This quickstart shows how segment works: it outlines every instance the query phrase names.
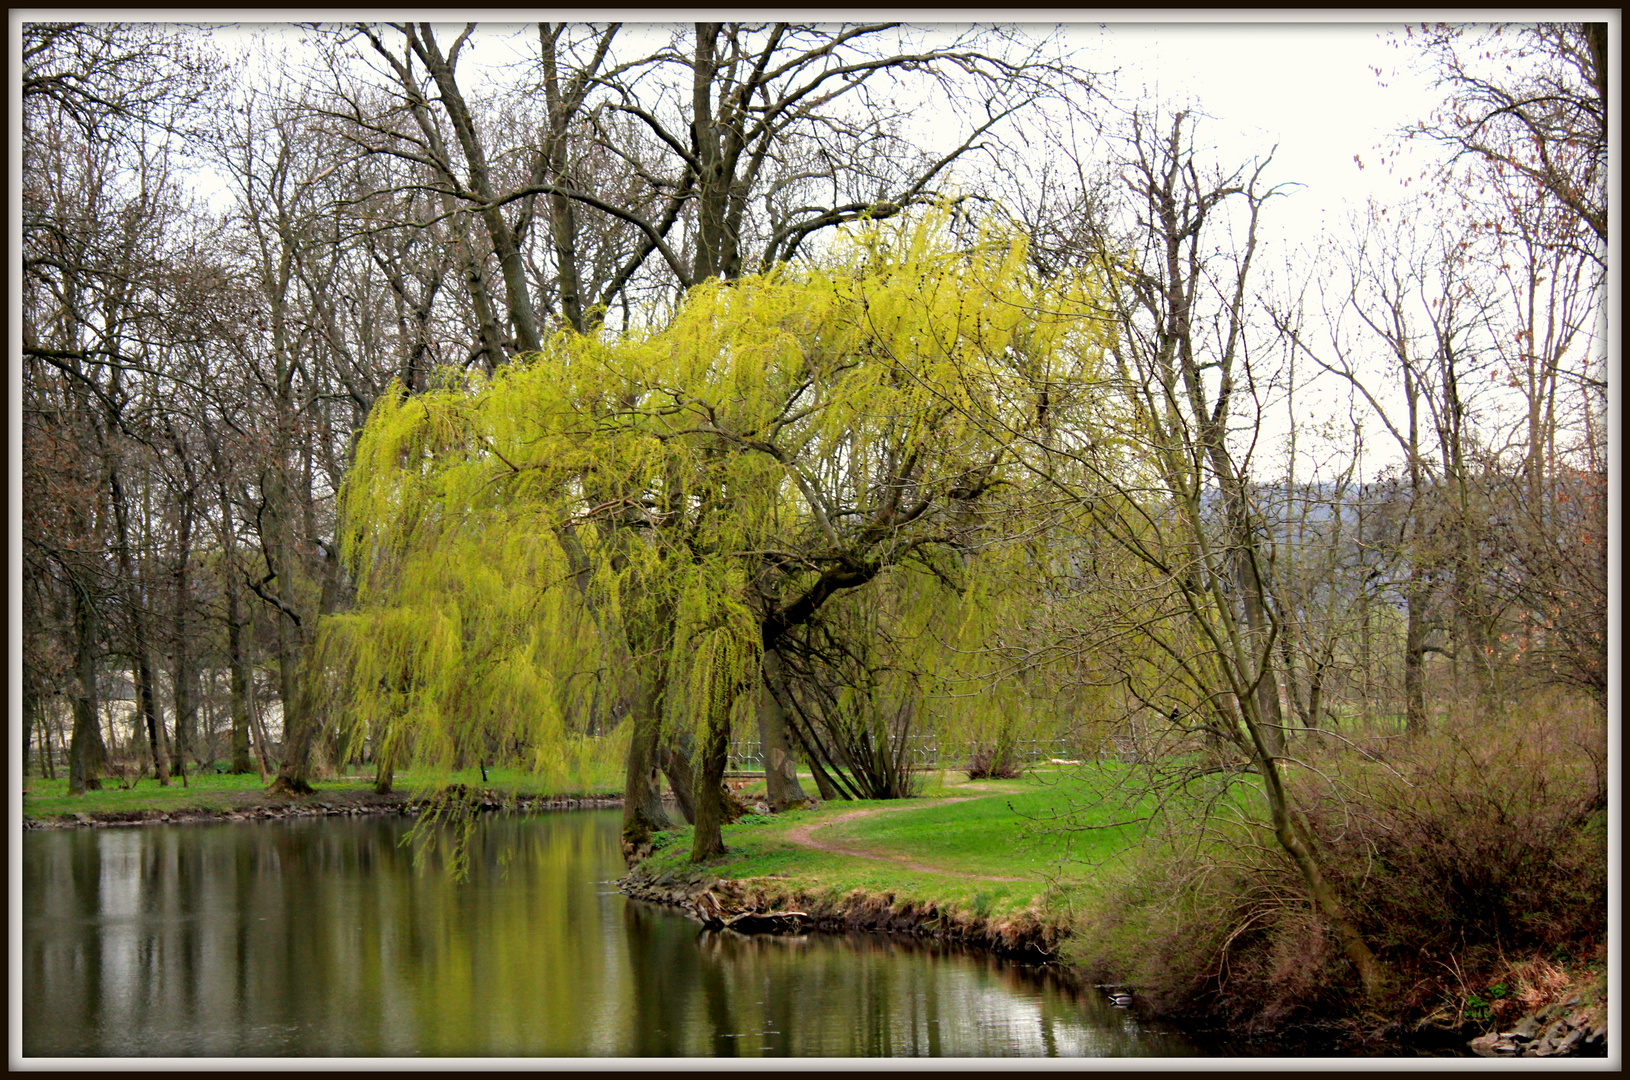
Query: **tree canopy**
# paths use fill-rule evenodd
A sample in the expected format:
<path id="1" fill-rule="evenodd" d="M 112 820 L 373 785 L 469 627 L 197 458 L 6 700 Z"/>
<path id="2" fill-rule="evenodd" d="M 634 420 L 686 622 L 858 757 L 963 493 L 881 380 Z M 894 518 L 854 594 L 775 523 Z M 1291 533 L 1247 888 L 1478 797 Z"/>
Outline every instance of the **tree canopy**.
<path id="1" fill-rule="evenodd" d="M 392 740 L 411 730 L 420 759 L 446 766 L 476 745 L 527 746 L 541 765 L 556 755 L 568 701 L 593 689 L 593 680 L 571 676 L 595 668 L 582 620 L 625 634 L 632 657 L 667 689 L 646 706 L 701 738 L 727 722 L 734 701 L 759 690 L 759 658 L 837 593 L 865 586 L 888 567 L 915 565 L 940 589 L 969 590 L 980 550 L 1017 524 L 1023 473 L 1007 442 L 968 418 L 1005 409 L 1012 429 L 1055 423 L 1036 388 L 1052 381 L 1088 383 L 1105 341 L 1092 316 L 1097 292 L 1087 278 L 1042 280 L 1028 270 L 1020 237 L 984 231 L 961 245 L 949 239 L 943 210 L 898 227 L 873 226 L 843 237 L 821 262 L 695 289 L 667 328 L 612 340 L 560 331 L 538 351 L 488 377 L 471 377 L 420 395 L 385 394 L 363 430 L 344 493 L 341 543 L 358 589 L 355 609 L 331 620 L 330 647 L 343 650 L 357 717 Z"/>

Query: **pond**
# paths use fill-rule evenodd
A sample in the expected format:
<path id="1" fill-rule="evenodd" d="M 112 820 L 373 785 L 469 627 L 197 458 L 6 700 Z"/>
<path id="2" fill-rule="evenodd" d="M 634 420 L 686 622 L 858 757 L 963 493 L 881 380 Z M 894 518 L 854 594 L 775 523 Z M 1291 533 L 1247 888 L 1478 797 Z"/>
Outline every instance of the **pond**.
<path id="1" fill-rule="evenodd" d="M 875 935 L 752 936 L 706 931 L 683 916 L 621 896 L 618 811 L 571 811 L 485 820 L 475 833 L 467 881 L 455 882 L 441 868 L 445 850 L 429 849 L 417 867 L 402 818 L 367 818 L 28 832 L 22 837 L 22 1050 L 26 1056 L 204 1057 L 351 1056 L 557 1057 L 596 1056 L 1185 1056 L 1197 1051 L 1184 1037 L 1145 1030 L 1096 991 L 1072 991 L 1042 969 L 974 953 Z"/>

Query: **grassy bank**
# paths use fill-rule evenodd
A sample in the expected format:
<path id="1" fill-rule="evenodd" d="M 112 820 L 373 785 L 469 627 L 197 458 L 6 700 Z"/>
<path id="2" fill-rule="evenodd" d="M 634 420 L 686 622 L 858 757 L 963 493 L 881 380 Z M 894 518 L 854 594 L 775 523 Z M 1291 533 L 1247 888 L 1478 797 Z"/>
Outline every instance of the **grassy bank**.
<path id="1" fill-rule="evenodd" d="M 181 811 L 234 811 L 285 801 L 265 795 L 267 782 L 255 773 L 235 775 L 206 772 L 173 779 L 164 787 L 150 776 L 130 781 L 115 776 L 104 778 L 102 790 L 89 790 L 82 796 L 70 796 L 66 778 L 25 777 L 22 812 L 27 816 L 41 819 L 76 814 L 91 816 L 147 811 L 170 813 Z M 510 768 L 488 768 L 485 781 L 479 767 L 441 774 L 423 770 L 398 770 L 393 789 L 410 797 L 433 790 L 441 782 L 463 784 L 472 789 L 492 791 L 507 799 L 517 797 L 580 798 L 620 792 L 622 777 L 619 763 L 588 761 L 553 776 Z M 364 801 L 373 794 L 374 778 L 371 771 L 364 774 L 343 774 L 315 781 L 319 801 L 325 797 Z"/>
<path id="2" fill-rule="evenodd" d="M 855 892 L 887 898 L 898 908 L 931 906 L 940 911 L 999 921 L 1027 913 L 1065 927 L 1083 896 L 1083 861 L 1111 858 L 1139 840 L 1135 825 L 1089 833 L 1057 831 L 1043 823 L 1060 808 L 1081 801 L 1099 777 L 1047 769 L 1018 779 L 969 781 L 955 773 L 931 774 L 920 798 L 902 801 L 845 801 L 773 816 L 749 815 L 724 830 L 728 853 L 701 868 L 718 880 L 766 885 L 772 882 L 784 892 L 831 900 Z M 689 829 L 657 834 L 657 849 L 641 868 L 650 875 L 688 874 Z"/>
<path id="3" fill-rule="evenodd" d="M 805 902 L 827 913 L 882 905 L 930 920 L 1041 923 L 1060 956 L 1087 981 L 1133 985 L 1142 1005 L 1158 1013 L 1251 1034 L 1319 1030 L 1380 1052 L 1406 1045 L 1464 1052 L 1470 1037 L 1552 1006 L 1601 1020 L 1606 1010 L 1605 808 L 1597 805 L 1592 771 L 1562 745 L 1541 744 L 1532 729 L 1515 727 L 1417 741 L 1385 762 L 1333 755 L 1321 769 L 1291 769 L 1288 782 L 1305 787 L 1339 775 L 1353 799 L 1341 804 L 1304 791 L 1326 873 L 1350 899 L 1362 931 L 1391 974 L 1384 998 L 1366 1001 L 1330 927 L 1313 911 L 1294 868 L 1252 818 L 1249 793 L 1235 791 L 1210 805 L 1227 811 L 1197 824 L 1192 803 L 1170 803 L 1172 816 L 1150 827 L 1113 824 L 1129 815 L 1124 799 L 1095 800 L 1094 795 L 1135 777 L 1120 766 L 1034 773 L 1016 781 L 966 781 L 949 772 L 931 779 L 922 798 L 903 803 L 838 803 L 772 817 L 750 816 L 725 829 L 726 855 L 697 869 L 688 868 L 689 830 L 664 834 L 643 872 L 675 879 L 699 872 L 730 885 L 728 895 L 771 909 Z"/>

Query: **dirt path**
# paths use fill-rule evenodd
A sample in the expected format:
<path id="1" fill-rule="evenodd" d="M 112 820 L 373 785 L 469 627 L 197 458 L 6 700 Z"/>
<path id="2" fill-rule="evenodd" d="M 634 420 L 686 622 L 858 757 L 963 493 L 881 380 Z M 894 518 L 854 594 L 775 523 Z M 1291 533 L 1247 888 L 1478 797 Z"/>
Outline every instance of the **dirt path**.
<path id="1" fill-rule="evenodd" d="M 956 876 L 976 880 L 1008 882 L 1022 882 L 1030 879 L 1018 877 L 1006 877 L 971 874 L 932 866 L 898 856 L 865 851 L 815 839 L 813 834 L 830 826 L 862 817 L 876 814 L 927 808 L 919 805 L 905 805 L 896 807 L 861 809 L 811 824 L 796 826 L 784 834 L 789 841 L 813 849 L 876 861 L 884 861 L 918 872 Z M 963 796 L 938 801 L 931 805 L 945 805 L 989 796 Z"/>

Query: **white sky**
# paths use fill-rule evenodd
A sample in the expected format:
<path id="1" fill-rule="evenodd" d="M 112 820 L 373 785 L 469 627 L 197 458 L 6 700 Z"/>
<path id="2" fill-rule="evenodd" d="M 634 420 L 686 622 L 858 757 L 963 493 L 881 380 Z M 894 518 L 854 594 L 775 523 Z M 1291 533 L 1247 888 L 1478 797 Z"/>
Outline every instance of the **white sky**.
<path id="1" fill-rule="evenodd" d="M 1482 12 L 1459 9 L 1200 11 L 956 8 L 949 9 L 827 8 L 671 8 L 543 9 L 468 8 L 384 9 L 306 8 L 262 9 L 127 9 L 75 12 L 73 17 L 275 24 L 306 21 L 429 19 L 438 22 L 526 23 L 542 19 L 667 24 L 703 17 L 898 20 L 915 23 L 980 21 L 1070 26 L 1070 40 L 1083 47 L 1082 63 L 1095 71 L 1120 70 L 1114 95 L 1123 102 L 1136 96 L 1167 104 L 1198 104 L 1210 118 L 1200 133 L 1216 145 L 1220 161 L 1241 164 L 1278 146 L 1268 180 L 1304 183 L 1307 187 L 1275 208 L 1275 225 L 1305 236 L 1343 222 L 1345 206 L 1360 206 L 1371 196 L 1390 201 L 1402 193 L 1397 181 L 1381 166 L 1379 148 L 1400 126 L 1426 116 L 1438 98 L 1426 76 L 1410 69 L 1410 53 L 1387 45 L 1388 32 L 1413 21 L 1469 21 L 1481 16 L 1511 20 L 1579 18 L 1587 10 L 1527 9 Z M 62 12 L 24 12 L 20 17 L 62 18 Z M 520 35 L 514 48 L 529 48 L 530 35 Z M 1613 12 L 1596 11 L 1597 19 L 1616 18 Z M 480 60 L 498 59 L 490 50 Z"/>
<path id="2" fill-rule="evenodd" d="M 73 17 L 269 23 L 308 21 L 431 19 L 437 22 L 521 23 L 544 19 L 669 24 L 700 17 L 901 20 L 911 23 L 981 21 L 1071 26 L 1070 38 L 1085 49 L 1082 61 L 1093 70 L 1121 69 L 1117 95 L 1124 100 L 1146 89 L 1148 99 L 1174 103 L 1198 102 L 1213 121 L 1209 126 L 1224 158 L 1245 158 L 1279 144 L 1274 173 L 1309 185 L 1310 200 L 1326 207 L 1392 187 L 1375 160 L 1376 145 L 1399 126 L 1424 116 L 1437 99 L 1426 78 L 1407 69 L 1408 54 L 1386 44 L 1387 31 L 1425 20 L 1469 21 L 1480 14 L 1509 20 L 1578 18 L 1586 10 L 1541 9 L 1479 12 L 1460 9 L 1321 11 L 1185 11 L 1046 9 L 848 9 L 670 8 L 599 9 L 346 9 L 338 8 L 131 10 L 76 12 Z M 61 13 L 23 12 L 21 17 L 62 17 Z M 1362 155 L 1367 168 L 1360 173 L 1352 157 Z"/>

